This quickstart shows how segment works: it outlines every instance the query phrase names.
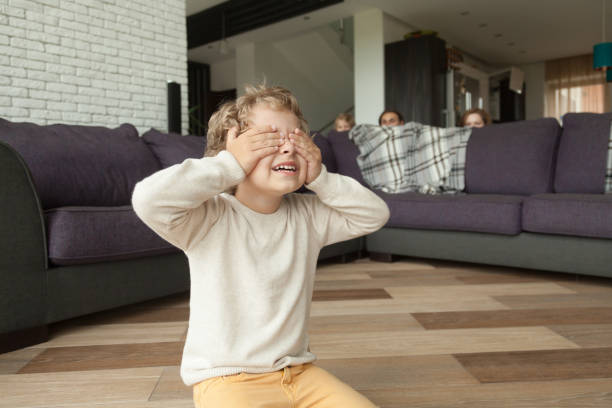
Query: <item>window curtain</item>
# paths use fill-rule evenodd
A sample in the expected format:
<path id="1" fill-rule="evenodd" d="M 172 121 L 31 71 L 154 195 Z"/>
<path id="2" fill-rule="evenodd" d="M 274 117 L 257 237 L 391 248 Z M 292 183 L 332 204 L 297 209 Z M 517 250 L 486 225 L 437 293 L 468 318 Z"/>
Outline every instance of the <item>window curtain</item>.
<path id="1" fill-rule="evenodd" d="M 593 70 L 593 54 L 579 56 L 546 61 L 545 66 L 546 91 L 545 104 L 546 116 L 553 117 L 560 119 L 566 112 L 588 112 L 601 113 L 610 111 L 610 92 L 605 80 L 605 73 Z"/>

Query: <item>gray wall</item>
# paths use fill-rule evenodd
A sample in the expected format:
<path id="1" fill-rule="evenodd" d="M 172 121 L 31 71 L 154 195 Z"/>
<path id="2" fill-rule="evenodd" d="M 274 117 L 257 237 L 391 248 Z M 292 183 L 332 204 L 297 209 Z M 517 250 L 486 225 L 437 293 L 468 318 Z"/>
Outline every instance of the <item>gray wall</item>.
<path id="1" fill-rule="evenodd" d="M 544 109 L 545 87 L 545 61 L 536 63 L 521 65 L 520 67 L 525 73 L 526 97 L 526 119 L 535 119 L 544 117 L 545 113 Z"/>

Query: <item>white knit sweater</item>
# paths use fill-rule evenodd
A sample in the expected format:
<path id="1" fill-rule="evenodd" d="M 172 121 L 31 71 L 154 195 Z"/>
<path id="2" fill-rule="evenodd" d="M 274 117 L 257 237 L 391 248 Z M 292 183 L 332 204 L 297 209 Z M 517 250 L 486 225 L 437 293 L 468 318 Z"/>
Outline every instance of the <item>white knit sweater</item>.
<path id="1" fill-rule="evenodd" d="M 185 252 L 189 260 L 191 289 L 189 327 L 181 365 L 181 375 L 185 385 L 193 385 L 208 378 L 242 372 L 257 373 L 276 371 L 286 366 L 311 362 L 316 358 L 309 350 L 307 330 L 316 265 L 319 252 L 323 246 L 360 236 L 378 230 L 388 219 L 389 211 L 383 200 L 351 178 L 327 172 L 324 166 L 319 177 L 306 187 L 317 194 L 289 194 L 283 198 L 280 208 L 273 214 L 256 213 L 231 195 L 222 192 L 240 183 L 246 175 L 231 152 L 222 151 L 215 157 L 191 159 L 158 172 L 136 184 L 132 199 L 135 212 L 146 224 L 162 237 Z"/>

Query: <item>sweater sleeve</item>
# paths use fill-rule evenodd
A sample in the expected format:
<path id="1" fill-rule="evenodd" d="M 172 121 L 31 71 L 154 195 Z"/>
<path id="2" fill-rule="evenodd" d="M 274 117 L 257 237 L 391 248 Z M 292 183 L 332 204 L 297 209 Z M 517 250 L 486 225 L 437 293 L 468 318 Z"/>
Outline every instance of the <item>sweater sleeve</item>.
<path id="1" fill-rule="evenodd" d="M 386 203 L 374 193 L 350 177 L 328 172 L 324 165 L 321 174 L 306 187 L 316 193 L 320 200 L 313 200 L 314 204 L 312 209 L 314 227 L 321 238 L 321 247 L 370 233 L 379 229 L 388 221 L 390 213 Z"/>
<path id="2" fill-rule="evenodd" d="M 244 171 L 232 154 L 222 150 L 217 156 L 198 159 L 188 159 L 181 163 L 159 171 L 137 183 L 133 191 L 132 202 L 134 210 L 141 220 L 163 238 L 172 244 L 185 251 L 194 243 L 199 241 L 218 219 L 223 210 L 220 200 L 212 198 L 239 183 L 245 176 Z"/>

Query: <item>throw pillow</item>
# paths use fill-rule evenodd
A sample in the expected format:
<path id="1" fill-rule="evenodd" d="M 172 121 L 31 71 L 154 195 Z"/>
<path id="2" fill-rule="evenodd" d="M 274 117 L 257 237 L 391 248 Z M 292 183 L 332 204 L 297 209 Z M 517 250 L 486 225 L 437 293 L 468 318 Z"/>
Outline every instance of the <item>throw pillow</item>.
<path id="1" fill-rule="evenodd" d="M 557 121 L 552 118 L 537 119 L 489 125 L 481 128 L 474 128 L 467 145 L 465 174 L 466 192 L 478 194 L 507 194 L 526 195 L 552 192 L 554 171 L 555 155 L 561 129 Z"/>
<path id="2" fill-rule="evenodd" d="M 350 140 L 348 135 L 349 131 L 338 132 L 332 129 L 327 135 L 327 139 L 331 146 L 336 161 L 338 173 L 344 175 L 354 178 L 364 186 L 368 186 L 362 175 L 357 162 L 357 157 L 360 153 L 358 147 Z"/>
<path id="3" fill-rule="evenodd" d="M 558 151 L 555 181 L 555 192 L 562 193 L 588 193 L 603 194 L 605 187 L 606 165 L 612 115 L 587 113 L 568 113 L 563 116 L 563 130 Z"/>
<path id="4" fill-rule="evenodd" d="M 116 206 L 129 204 L 134 186 L 138 181 L 160 169 L 159 164 L 150 150 L 138 136 L 137 128 L 127 123 L 113 129 L 100 126 L 89 126 L 57 124 L 43 126 L 32 123 L 18 123 L 0 119 L 0 139 L 13 147 L 23 158 L 31 173 L 41 204 L 44 209 L 66 206 Z"/>
<path id="5" fill-rule="evenodd" d="M 206 145 L 206 137 L 189 135 L 183 136 L 173 133 L 164 133 L 152 128 L 143 134 L 142 138 L 151 150 L 162 166 L 164 168 L 180 163 L 189 158 L 200 158 L 204 156 Z"/>

